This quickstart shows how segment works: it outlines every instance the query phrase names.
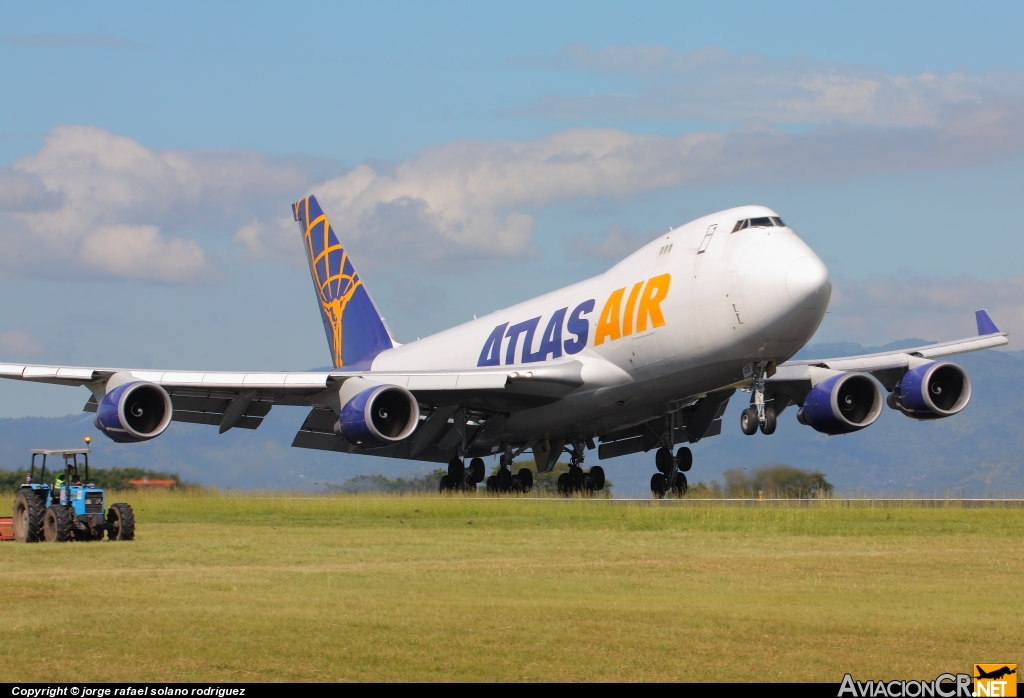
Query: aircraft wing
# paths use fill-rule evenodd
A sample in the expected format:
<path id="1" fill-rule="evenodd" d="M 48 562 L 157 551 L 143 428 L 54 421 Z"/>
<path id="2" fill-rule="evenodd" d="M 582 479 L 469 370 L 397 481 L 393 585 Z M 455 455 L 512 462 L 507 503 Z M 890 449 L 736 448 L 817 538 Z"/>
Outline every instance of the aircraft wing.
<path id="1" fill-rule="evenodd" d="M 379 384 L 394 384 L 408 389 L 425 408 L 434 409 L 455 405 L 493 412 L 518 410 L 556 400 L 583 384 L 581 361 L 571 360 L 523 367 L 511 366 L 477 369 L 398 372 L 349 371 L 299 372 L 193 372 L 187 371 L 0 364 L 0 378 L 74 386 L 88 386 L 94 393 L 84 411 L 97 411 L 97 396 L 102 397 L 106 381 L 115 374 L 127 374 L 130 380 L 147 381 L 162 386 L 172 398 L 174 421 L 218 425 L 222 432 L 234 427 L 256 429 L 274 405 L 306 406 L 329 411 L 340 387 L 346 380 L 357 377 Z"/>
<path id="2" fill-rule="evenodd" d="M 999 331 L 985 310 L 977 310 L 976 315 L 979 335 L 972 337 L 900 350 L 852 356 L 820 359 L 789 361 L 780 365 L 773 376 L 766 380 L 766 397 L 776 400 L 775 411 L 779 412 L 789 403 L 802 404 L 804 398 L 813 386 L 827 378 L 842 372 L 859 372 L 872 374 L 890 392 L 907 370 L 929 361 L 953 355 L 1008 345 L 1008 334 Z"/>

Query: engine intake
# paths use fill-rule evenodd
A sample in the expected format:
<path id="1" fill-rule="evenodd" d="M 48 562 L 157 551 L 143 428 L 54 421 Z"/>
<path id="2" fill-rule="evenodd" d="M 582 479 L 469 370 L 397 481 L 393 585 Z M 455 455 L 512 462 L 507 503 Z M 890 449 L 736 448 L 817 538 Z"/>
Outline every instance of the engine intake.
<path id="1" fill-rule="evenodd" d="M 825 380 L 813 387 L 806 397 L 803 405 L 797 414 L 798 421 L 822 433 L 833 435 L 851 433 L 869 426 L 876 421 L 881 413 L 884 398 L 880 385 L 865 373 L 844 373 Z"/>
<path id="2" fill-rule="evenodd" d="M 406 389 L 393 385 L 380 385 L 360 392 L 348 401 L 341 410 L 335 430 L 349 441 L 359 446 L 370 448 L 398 442 L 403 440 L 413 433 L 419 423 L 419 408 L 415 397 Z"/>
<path id="3" fill-rule="evenodd" d="M 161 386 L 145 381 L 135 381 L 120 385 L 109 391 L 99 403 L 94 424 L 104 435 L 116 442 L 123 443 L 132 443 L 144 441 L 154 438 L 164 432 L 171 421 L 173 409 L 169 395 Z"/>
<path id="4" fill-rule="evenodd" d="M 889 399 L 890 405 L 913 418 L 923 420 L 944 418 L 960 412 L 969 403 L 972 393 L 971 382 L 965 370 L 959 366 L 950 362 L 932 362 L 917 367 L 907 372 L 896 386 Z"/>

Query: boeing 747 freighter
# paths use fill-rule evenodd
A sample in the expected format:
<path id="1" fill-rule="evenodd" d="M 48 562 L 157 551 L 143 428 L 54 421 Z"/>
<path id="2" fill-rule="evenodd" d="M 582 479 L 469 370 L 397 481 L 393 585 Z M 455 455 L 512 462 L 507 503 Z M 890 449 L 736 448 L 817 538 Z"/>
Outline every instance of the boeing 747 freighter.
<path id="1" fill-rule="evenodd" d="M 719 434 L 726 405 L 738 390 L 750 393 L 739 423 L 744 434 L 773 434 L 778 418 L 792 405 L 800 423 L 825 434 L 846 434 L 871 426 L 886 405 L 916 420 L 944 419 L 963 410 L 972 396 L 967 372 L 942 357 L 1008 344 L 985 311 L 977 311 L 978 336 L 889 353 L 809 361 L 789 361 L 814 335 L 828 308 L 831 288 L 828 268 L 775 211 L 759 206 L 743 206 L 708 215 L 669 231 L 600 275 L 405 345 L 395 339 L 316 199 L 310 195 L 292 206 L 308 261 L 334 367 L 331 371 L 246 373 L 0 364 L 0 377 L 89 388 L 92 394 L 84 409 L 96 413 L 95 426 L 114 442 L 131 443 L 157 438 L 174 420 L 217 426 L 221 433 L 233 428 L 256 429 L 275 405 L 304 406 L 310 411 L 291 445 L 295 447 L 449 463 L 441 490 L 472 489 L 485 478 L 484 456 L 498 455 L 501 468 L 486 483 L 494 491 L 530 488 L 532 471 L 510 472 L 515 457 L 531 452 L 539 472 L 549 471 L 565 451 L 572 466 L 559 482 L 563 493 L 603 489 L 602 467 L 583 468 L 588 450 L 603 459 L 654 449 L 656 469 L 650 484 L 653 496 L 684 495 L 693 458 L 688 445 Z"/>

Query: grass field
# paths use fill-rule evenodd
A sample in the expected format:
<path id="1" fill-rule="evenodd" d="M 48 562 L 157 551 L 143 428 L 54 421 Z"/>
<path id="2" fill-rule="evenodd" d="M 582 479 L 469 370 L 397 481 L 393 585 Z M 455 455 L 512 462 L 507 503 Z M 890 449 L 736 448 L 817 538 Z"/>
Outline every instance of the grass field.
<path id="1" fill-rule="evenodd" d="M 272 497 L 134 493 L 123 497 L 135 506 L 139 534 L 133 543 L 0 544 L 0 681 L 93 680 L 203 681 L 262 680 L 542 680 L 839 681 L 845 671 L 859 678 L 933 678 L 942 671 L 968 671 L 973 662 L 1020 662 L 1024 607 L 1024 508 L 843 507 L 824 501 L 808 507 L 732 507 L 709 501 L 684 506 L 472 497 Z"/>

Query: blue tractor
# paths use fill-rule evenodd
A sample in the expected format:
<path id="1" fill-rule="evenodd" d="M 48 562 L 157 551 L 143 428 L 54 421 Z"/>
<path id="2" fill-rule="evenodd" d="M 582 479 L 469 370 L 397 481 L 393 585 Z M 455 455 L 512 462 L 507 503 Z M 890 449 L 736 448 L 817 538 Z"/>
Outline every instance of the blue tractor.
<path id="1" fill-rule="evenodd" d="M 31 470 L 15 496 L 12 522 L 15 541 L 23 542 L 99 541 L 106 534 L 110 540 L 130 540 L 134 539 L 135 523 L 132 508 L 127 503 L 113 503 L 104 515 L 104 491 L 89 483 L 88 448 L 72 449 L 32 449 Z M 63 469 L 52 468 L 57 475 L 52 485 L 46 481 L 47 457 L 63 459 Z M 37 458 L 41 459 L 37 478 Z"/>

